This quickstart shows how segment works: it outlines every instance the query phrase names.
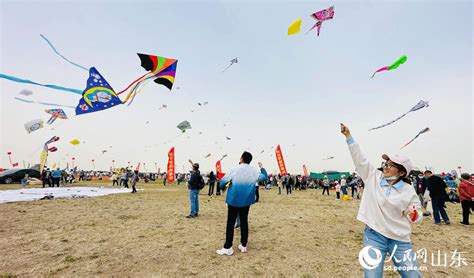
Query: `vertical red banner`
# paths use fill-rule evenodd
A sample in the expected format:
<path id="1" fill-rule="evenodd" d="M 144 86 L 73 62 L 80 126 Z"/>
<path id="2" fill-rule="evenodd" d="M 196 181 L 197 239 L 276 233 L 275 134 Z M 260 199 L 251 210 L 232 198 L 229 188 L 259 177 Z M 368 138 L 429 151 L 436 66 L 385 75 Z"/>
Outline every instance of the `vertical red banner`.
<path id="1" fill-rule="evenodd" d="M 306 165 L 303 165 L 304 176 L 306 177 L 309 176 L 308 171 Z"/>
<path id="2" fill-rule="evenodd" d="M 140 171 L 140 168 L 141 162 L 139 162 L 136 168 L 136 170 Z"/>
<path id="3" fill-rule="evenodd" d="M 168 153 L 167 175 L 167 180 L 170 184 L 171 183 L 175 181 L 175 149 L 173 146 Z"/>
<path id="4" fill-rule="evenodd" d="M 216 163 L 216 173 L 218 180 L 223 179 L 221 178 L 225 175 L 224 174 L 222 171 L 221 160 L 218 160 Z"/>
<path id="5" fill-rule="evenodd" d="M 281 176 L 282 175 L 286 175 L 287 173 L 287 172 L 283 156 L 280 145 L 278 145 L 275 151 L 277 161 Z"/>

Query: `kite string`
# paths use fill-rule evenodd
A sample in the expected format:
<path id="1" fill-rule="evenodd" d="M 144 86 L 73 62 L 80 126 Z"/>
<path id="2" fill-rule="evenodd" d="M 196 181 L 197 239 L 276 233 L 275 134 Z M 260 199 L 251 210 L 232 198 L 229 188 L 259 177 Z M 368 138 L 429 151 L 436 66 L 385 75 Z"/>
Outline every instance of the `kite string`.
<path id="1" fill-rule="evenodd" d="M 87 68 L 80 65 L 71 61 L 57 51 L 55 47 L 53 45 L 44 35 L 40 34 L 41 38 L 43 38 L 56 54 L 62 58 L 66 61 L 75 66 L 87 71 L 90 71 Z"/>

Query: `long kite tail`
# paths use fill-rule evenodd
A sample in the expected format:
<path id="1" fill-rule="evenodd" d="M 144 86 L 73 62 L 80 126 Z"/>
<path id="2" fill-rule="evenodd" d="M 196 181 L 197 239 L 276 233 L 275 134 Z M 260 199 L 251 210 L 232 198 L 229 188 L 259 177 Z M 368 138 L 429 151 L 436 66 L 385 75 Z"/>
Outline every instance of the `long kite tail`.
<path id="1" fill-rule="evenodd" d="M 124 89 L 116 94 L 119 95 L 125 92 L 133 85 L 138 82 L 142 81 L 142 79 L 147 75 L 151 73 L 145 73 L 145 74 L 138 78 L 130 84 Z"/>
<path id="2" fill-rule="evenodd" d="M 369 131 L 374 130 L 381 128 L 382 128 L 389 125 L 394 123 L 395 122 L 399 120 L 408 114 L 410 112 L 408 112 L 391 121 L 385 124 L 369 129 Z"/>
<path id="3" fill-rule="evenodd" d="M 223 73 L 224 72 L 234 64 L 232 62 L 230 65 L 225 68 L 222 72 Z"/>
<path id="4" fill-rule="evenodd" d="M 55 47 L 53 45 L 44 35 L 40 34 L 41 38 L 43 38 L 56 54 L 66 61 L 75 66 L 87 71 L 90 71 L 87 68 L 76 63 L 71 61 L 57 51 Z"/>
<path id="5" fill-rule="evenodd" d="M 390 67 L 386 66 L 384 67 L 383 67 L 374 72 L 371 78 L 373 78 L 374 77 L 376 73 L 383 71 L 389 70 L 389 68 Z"/>
<path id="6" fill-rule="evenodd" d="M 74 93 L 82 95 L 82 90 L 74 89 L 55 85 L 43 84 L 39 83 L 29 80 L 16 77 L 8 75 L 2 74 L 0 72 L 0 78 L 6 79 L 15 82 L 29 84 L 45 87 L 57 90 L 65 91 Z"/>

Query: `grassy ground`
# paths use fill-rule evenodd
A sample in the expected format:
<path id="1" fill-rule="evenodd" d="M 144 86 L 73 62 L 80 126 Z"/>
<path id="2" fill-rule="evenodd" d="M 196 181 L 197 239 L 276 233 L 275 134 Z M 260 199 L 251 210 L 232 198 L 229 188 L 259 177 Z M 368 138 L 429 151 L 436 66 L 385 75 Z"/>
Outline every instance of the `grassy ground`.
<path id="1" fill-rule="evenodd" d="M 51 200 L 5 204 L 0 204 L 0 275 L 35 276 L 174 276 L 261 276 L 302 277 L 360 277 L 362 273 L 358 260 L 358 254 L 362 246 L 362 224 L 355 219 L 360 201 L 336 201 L 333 191 L 331 197 L 321 196 L 321 190 L 299 191 L 290 196 L 277 194 L 276 189 L 261 192 L 261 202 L 251 207 L 249 219 L 250 223 L 249 250 L 247 254 L 236 253 L 230 257 L 220 257 L 214 251 L 222 247 L 225 237 L 226 210 L 224 196 L 210 197 L 200 193 L 200 216 L 195 219 L 186 219 L 189 209 L 188 191 L 182 186 L 163 186 L 159 184 L 138 184 L 142 191 L 137 194 L 120 194 L 94 198 Z M 474 226 L 466 227 L 460 225 L 460 204 L 448 204 L 448 212 L 454 224 L 436 226 L 430 218 L 414 228 L 412 239 L 415 250 L 426 248 L 430 253 L 439 251 L 448 253 L 448 267 L 432 267 L 429 258 L 424 277 L 474 277 Z M 462 251 L 469 265 L 458 268 L 450 267 L 451 251 Z M 234 246 L 238 245 L 240 234 L 236 232 Z M 93 182 L 98 186 L 109 186 L 110 183 Z M 2 186 L 1 189 L 21 187 L 17 185 Z M 393 273 L 385 273 L 389 277 L 398 277 Z"/>

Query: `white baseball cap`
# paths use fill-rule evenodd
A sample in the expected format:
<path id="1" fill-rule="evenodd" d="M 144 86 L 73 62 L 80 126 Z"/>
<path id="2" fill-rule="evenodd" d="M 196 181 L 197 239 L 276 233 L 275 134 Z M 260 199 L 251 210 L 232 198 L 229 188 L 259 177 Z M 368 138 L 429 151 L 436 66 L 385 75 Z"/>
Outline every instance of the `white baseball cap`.
<path id="1" fill-rule="evenodd" d="M 389 160 L 397 164 L 401 165 L 406 169 L 407 175 L 409 174 L 413 167 L 411 161 L 406 157 L 396 154 L 383 154 L 382 157 L 385 160 Z"/>

